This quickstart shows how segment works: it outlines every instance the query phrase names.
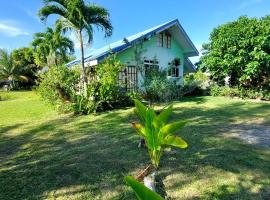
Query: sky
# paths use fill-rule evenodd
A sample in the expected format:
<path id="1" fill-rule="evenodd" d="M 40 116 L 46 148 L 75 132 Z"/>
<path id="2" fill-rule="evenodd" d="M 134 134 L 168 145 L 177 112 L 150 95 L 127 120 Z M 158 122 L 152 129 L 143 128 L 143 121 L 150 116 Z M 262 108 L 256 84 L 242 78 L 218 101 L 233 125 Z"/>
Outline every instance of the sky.
<path id="1" fill-rule="evenodd" d="M 86 47 L 86 52 L 99 48 L 110 43 L 141 31 L 174 19 L 178 19 L 196 47 L 200 50 L 202 44 L 208 41 L 209 35 L 214 28 L 224 23 L 235 20 L 242 15 L 246 15 L 249 17 L 261 17 L 270 14 L 270 0 L 180 0 L 94 0 L 90 3 L 95 3 L 108 9 L 110 14 L 111 21 L 114 28 L 112 37 L 104 39 L 104 35 L 101 31 L 95 30 L 94 35 L 94 39 L 92 43 Z M 16 48 L 27 46 L 31 43 L 34 33 L 44 31 L 46 26 L 50 26 L 54 23 L 56 16 L 50 17 L 47 24 L 42 23 L 37 16 L 37 12 L 43 5 L 42 0 L 1 0 L 0 15 L 0 48 L 4 48 L 10 51 Z M 79 45 L 73 34 L 69 35 L 75 42 L 76 56 L 80 56 Z M 195 57 L 191 61 L 196 62 L 199 57 Z"/>

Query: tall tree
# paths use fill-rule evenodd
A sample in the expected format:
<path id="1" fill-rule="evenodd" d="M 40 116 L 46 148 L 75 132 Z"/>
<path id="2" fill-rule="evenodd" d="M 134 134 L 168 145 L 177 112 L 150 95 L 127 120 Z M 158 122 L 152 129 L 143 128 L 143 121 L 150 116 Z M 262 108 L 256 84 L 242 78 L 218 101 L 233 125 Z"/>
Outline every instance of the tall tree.
<path id="1" fill-rule="evenodd" d="M 204 51 L 198 66 L 203 70 L 208 71 L 211 73 L 213 79 L 218 82 L 224 84 L 224 79 L 226 76 L 230 77 L 230 86 L 239 86 L 259 90 L 269 90 L 270 86 L 270 15 L 259 19 L 257 18 L 250 18 L 243 16 L 235 21 L 227 23 L 216 28 L 212 32 L 210 36 L 210 42 L 203 45 Z"/>
<path id="2" fill-rule="evenodd" d="M 94 4 L 85 3 L 85 0 L 74 0 L 70 1 L 66 0 L 43 0 L 45 4 L 43 8 L 40 9 L 39 14 L 42 21 L 46 21 L 49 15 L 55 14 L 61 16 L 59 22 L 63 24 L 63 30 L 66 31 L 70 30 L 74 31 L 80 43 L 81 54 L 82 76 L 85 90 L 86 89 L 87 77 L 86 78 L 84 59 L 84 42 L 83 38 L 84 34 L 87 38 L 87 42 L 90 43 L 93 39 L 93 28 L 95 27 L 99 28 L 105 32 L 105 36 L 111 36 L 112 32 L 112 26 L 109 18 L 109 14 L 107 10 Z"/>
<path id="3" fill-rule="evenodd" d="M 11 54 L 13 61 L 14 65 L 23 69 L 25 69 L 24 71 L 24 75 L 30 80 L 26 83 L 21 83 L 21 85 L 27 86 L 31 86 L 35 84 L 35 80 L 37 79 L 37 71 L 41 68 L 35 62 L 34 53 L 33 49 L 29 47 L 24 47 L 17 49 L 13 50 Z"/>
<path id="4" fill-rule="evenodd" d="M 53 65 L 60 64 L 56 61 L 63 60 L 68 60 L 68 58 L 67 54 L 71 55 L 72 54 L 74 53 L 74 45 L 72 41 L 69 38 L 62 35 L 62 28 L 61 24 L 57 24 L 55 28 L 55 29 L 48 27 L 45 32 L 36 33 L 34 36 L 34 40 L 32 41 L 32 45 L 34 48 L 37 56 L 38 62 L 38 63 L 42 63 L 45 62 L 49 67 Z"/>
<path id="5" fill-rule="evenodd" d="M 28 81 L 28 77 L 24 75 L 25 73 L 25 68 L 28 66 L 21 67 L 23 66 L 16 65 L 14 62 L 12 55 L 7 52 L 6 50 L 0 49 L 0 79 L 8 81 L 11 89 L 13 89 L 15 85 L 15 81 Z"/>

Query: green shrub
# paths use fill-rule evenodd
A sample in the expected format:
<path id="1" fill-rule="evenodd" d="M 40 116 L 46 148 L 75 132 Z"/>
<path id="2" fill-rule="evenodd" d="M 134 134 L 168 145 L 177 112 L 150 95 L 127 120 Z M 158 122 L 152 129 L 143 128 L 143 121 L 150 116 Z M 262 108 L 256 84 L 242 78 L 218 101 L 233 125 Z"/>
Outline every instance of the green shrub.
<path id="1" fill-rule="evenodd" d="M 38 93 L 39 93 L 43 100 L 52 105 L 59 111 L 61 112 L 65 112 L 72 111 L 73 104 L 71 103 L 73 102 L 76 95 L 77 90 L 77 86 L 79 82 L 79 79 L 80 75 L 77 71 L 70 69 L 65 66 L 55 66 L 53 67 L 52 67 L 46 72 L 40 75 L 39 80 L 39 84 L 37 88 Z"/>
<path id="2" fill-rule="evenodd" d="M 245 99 L 257 99 L 257 98 L 265 100 L 270 100 L 270 92 L 266 91 L 257 91 L 249 89 L 243 88 L 233 88 L 228 86 L 224 86 L 212 85 L 210 91 L 210 95 L 215 96 L 220 96 L 235 97 L 239 97 Z"/>
<path id="3" fill-rule="evenodd" d="M 244 99 L 246 98 L 249 99 L 255 99 L 261 95 L 257 92 L 253 90 L 242 88 L 238 91 L 240 91 L 239 96 Z"/>
<path id="4" fill-rule="evenodd" d="M 212 85 L 210 89 L 210 95 L 213 96 L 221 96 L 221 87 L 217 85 Z"/>
<path id="5" fill-rule="evenodd" d="M 212 85 L 210 91 L 210 95 L 215 96 L 223 96 L 232 97 L 236 97 L 240 96 L 240 92 L 238 88 L 232 88 L 228 86 L 224 86 Z"/>
<path id="6" fill-rule="evenodd" d="M 175 100 L 183 96 L 182 88 L 181 86 L 177 84 L 177 80 L 171 80 L 167 78 L 167 72 L 165 71 L 152 71 L 145 79 L 143 86 L 143 88 L 144 88 L 142 92 L 145 99 L 151 102 L 166 102 L 170 101 Z"/>
<path id="7" fill-rule="evenodd" d="M 208 76 L 202 72 L 200 71 L 195 72 L 197 73 L 191 73 L 185 76 L 184 79 L 184 83 L 183 92 L 185 96 L 195 96 L 208 94 L 208 92 L 210 84 L 210 80 Z"/>
<path id="8" fill-rule="evenodd" d="M 10 97 L 9 92 L 5 91 L 0 91 L 0 101 L 4 101 L 10 99 L 11 99 L 11 95 Z"/>
<path id="9" fill-rule="evenodd" d="M 265 100 L 270 101 L 270 92 L 268 91 L 263 91 L 261 92 L 262 96 L 262 99 Z"/>
<path id="10" fill-rule="evenodd" d="M 123 86 L 119 83 L 118 78 L 119 73 L 123 67 L 120 62 L 116 60 L 115 56 L 108 56 L 104 61 L 95 67 L 96 79 L 92 80 L 87 86 L 87 96 L 79 94 L 75 95 L 75 101 L 73 107 L 75 113 L 89 114 L 89 113 L 108 110 L 125 106 L 133 104 L 132 103 L 131 99 L 127 93 L 121 91 Z"/>

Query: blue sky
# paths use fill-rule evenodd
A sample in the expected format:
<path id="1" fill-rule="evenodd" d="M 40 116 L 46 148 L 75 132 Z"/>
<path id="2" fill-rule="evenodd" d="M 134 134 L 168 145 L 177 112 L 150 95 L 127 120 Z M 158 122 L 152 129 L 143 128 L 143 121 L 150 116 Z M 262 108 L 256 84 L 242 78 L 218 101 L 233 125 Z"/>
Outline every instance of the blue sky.
<path id="1" fill-rule="evenodd" d="M 180 22 L 198 49 L 201 49 L 201 44 L 208 41 L 209 35 L 213 28 L 223 23 L 237 19 L 240 15 L 246 15 L 250 17 L 259 17 L 270 14 L 270 4 L 269 0 L 192 0 L 188 1 L 180 0 L 169 0 L 165 1 L 149 0 L 138 0 L 134 1 L 124 0 L 97 0 L 89 2 L 93 2 L 108 9 L 111 15 L 112 23 L 114 27 L 113 37 L 105 39 L 102 34 L 96 30 L 93 43 L 87 48 L 88 53 L 92 49 L 98 48 L 109 43 L 135 33 L 159 24 L 178 18 Z M 10 50 L 24 46 L 28 46 L 32 39 L 35 32 L 39 32 L 44 30 L 46 26 L 40 22 L 36 14 L 42 5 L 42 0 L 2 0 L 0 10 L 0 48 L 4 48 Z M 48 21 L 48 25 L 53 24 L 53 17 Z M 77 49 L 76 54 L 80 53 L 76 42 L 75 46 Z M 197 61 L 196 57 L 193 61 Z"/>

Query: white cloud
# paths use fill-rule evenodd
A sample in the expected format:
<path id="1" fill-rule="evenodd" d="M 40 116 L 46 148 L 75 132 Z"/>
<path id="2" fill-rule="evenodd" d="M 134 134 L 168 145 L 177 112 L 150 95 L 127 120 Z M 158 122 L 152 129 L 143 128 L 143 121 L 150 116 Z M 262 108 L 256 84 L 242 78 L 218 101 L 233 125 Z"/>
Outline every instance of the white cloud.
<path id="1" fill-rule="evenodd" d="M 263 0 L 246 0 L 242 1 L 239 7 L 239 9 L 243 9 L 250 6 L 257 4 L 259 4 L 263 2 Z"/>
<path id="2" fill-rule="evenodd" d="M 29 35 L 29 33 L 25 30 L 19 27 L 16 21 L 10 20 L 0 20 L 0 34 L 10 37 L 14 37 L 22 35 Z"/>

